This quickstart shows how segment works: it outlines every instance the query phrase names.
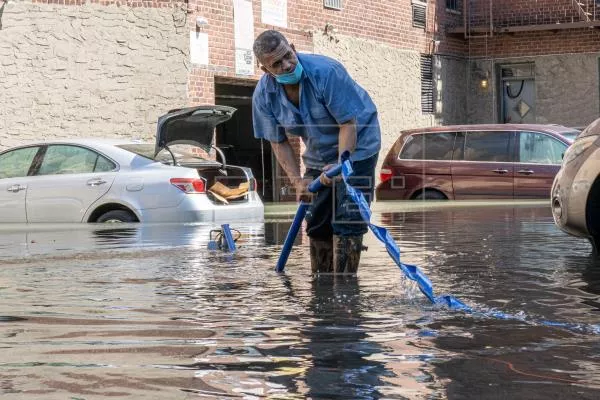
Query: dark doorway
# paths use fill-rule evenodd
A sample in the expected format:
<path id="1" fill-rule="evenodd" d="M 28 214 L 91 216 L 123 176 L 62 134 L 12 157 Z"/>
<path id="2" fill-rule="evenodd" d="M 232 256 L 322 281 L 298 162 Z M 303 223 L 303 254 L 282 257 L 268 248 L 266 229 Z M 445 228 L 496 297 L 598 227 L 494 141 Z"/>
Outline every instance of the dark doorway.
<path id="1" fill-rule="evenodd" d="M 277 191 L 273 186 L 273 178 L 274 174 L 271 147 L 268 141 L 256 139 L 253 134 L 252 113 L 252 95 L 256 85 L 256 81 L 240 80 L 231 80 L 224 78 L 215 78 L 215 104 L 231 106 L 237 109 L 232 118 L 225 123 L 218 126 L 216 134 L 216 145 L 224 151 L 228 163 L 234 164 L 251 168 L 257 181 L 257 191 L 264 202 L 278 201 Z"/>

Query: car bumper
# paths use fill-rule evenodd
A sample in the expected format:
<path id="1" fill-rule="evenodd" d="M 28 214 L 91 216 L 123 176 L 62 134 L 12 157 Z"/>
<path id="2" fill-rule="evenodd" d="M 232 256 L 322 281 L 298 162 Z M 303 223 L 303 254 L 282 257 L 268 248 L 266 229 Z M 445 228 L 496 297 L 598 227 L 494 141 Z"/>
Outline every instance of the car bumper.
<path id="1" fill-rule="evenodd" d="M 185 196 L 184 200 L 176 207 L 161 208 L 138 210 L 141 222 L 215 222 L 219 223 L 238 222 L 260 222 L 264 221 L 264 205 L 256 192 L 250 192 L 248 201 L 241 203 L 219 204 L 214 204 L 205 194 L 193 194 Z"/>
<path id="2" fill-rule="evenodd" d="M 394 179 L 389 181 L 383 182 L 378 185 L 375 190 L 375 199 L 380 201 L 391 200 L 409 200 L 412 192 L 406 189 L 403 180 L 401 185 L 395 183 Z"/>

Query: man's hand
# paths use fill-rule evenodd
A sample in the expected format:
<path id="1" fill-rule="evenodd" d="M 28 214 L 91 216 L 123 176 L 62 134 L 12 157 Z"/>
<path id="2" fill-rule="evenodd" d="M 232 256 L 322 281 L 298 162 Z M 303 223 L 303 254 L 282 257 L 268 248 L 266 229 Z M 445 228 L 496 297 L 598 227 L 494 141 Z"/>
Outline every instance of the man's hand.
<path id="1" fill-rule="evenodd" d="M 300 178 L 295 180 L 293 184 L 295 189 L 296 201 L 299 202 L 301 201 L 305 203 L 312 203 L 312 194 L 308 190 L 308 185 L 313 181 L 305 178 Z"/>
<path id="2" fill-rule="evenodd" d="M 328 187 L 332 186 L 334 180 L 339 181 L 341 180 L 341 175 L 339 175 L 334 178 L 329 178 L 326 176 L 326 172 L 332 168 L 336 166 L 336 164 L 328 164 L 323 168 L 323 172 L 319 177 L 319 179 L 322 185 Z"/>

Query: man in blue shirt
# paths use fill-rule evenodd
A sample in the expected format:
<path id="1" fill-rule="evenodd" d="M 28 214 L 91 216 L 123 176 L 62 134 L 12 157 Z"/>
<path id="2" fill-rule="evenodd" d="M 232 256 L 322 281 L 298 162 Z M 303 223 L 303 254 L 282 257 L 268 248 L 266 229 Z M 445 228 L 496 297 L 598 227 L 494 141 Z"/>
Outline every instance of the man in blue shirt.
<path id="1" fill-rule="evenodd" d="M 308 235 L 310 239 L 311 267 L 313 274 L 324 273 L 356 273 L 362 248 L 362 237 L 367 230 L 367 225 L 362 219 L 357 206 L 347 192 L 345 184 L 328 179 L 323 172 L 340 161 L 340 156 L 346 151 L 350 152 L 354 173 L 350 183 L 357 189 L 362 191 L 369 204 L 373 195 L 376 162 L 381 145 L 381 136 L 376 107 L 365 90 L 352 79 L 340 62 L 324 56 L 297 53 L 282 34 L 276 31 L 269 30 L 259 34 L 254 43 L 254 52 L 265 73 L 258 83 L 253 96 L 253 120 L 255 137 L 268 140 L 278 161 L 294 186 L 297 201 L 312 202 L 306 217 Z M 286 135 L 300 136 L 306 147 L 302 157 L 306 170 L 304 177 L 300 176 L 300 168 Z M 308 194 L 307 185 L 318 176 L 326 187 L 315 195 Z"/>

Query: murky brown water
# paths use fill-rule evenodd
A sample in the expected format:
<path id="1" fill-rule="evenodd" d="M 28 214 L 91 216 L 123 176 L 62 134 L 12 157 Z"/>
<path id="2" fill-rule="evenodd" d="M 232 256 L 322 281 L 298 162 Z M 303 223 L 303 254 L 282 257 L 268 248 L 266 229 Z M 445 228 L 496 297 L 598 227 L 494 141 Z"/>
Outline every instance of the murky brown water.
<path id="1" fill-rule="evenodd" d="M 373 221 L 389 228 L 403 252 L 403 261 L 420 266 L 433 283 L 437 293 L 450 293 L 478 309 L 493 309 L 526 316 L 525 321 L 501 320 L 432 308 L 418 290 L 406 283 L 383 247 L 369 233 L 358 279 L 310 280 L 307 241 L 300 237 L 282 276 L 273 271 L 289 221 L 247 226 L 231 225 L 243 232 L 236 255 L 206 250 L 210 226 L 156 225 L 107 229 L 93 226 L 3 227 L 0 234 L 0 394 L 3 399 L 87 399 L 112 398 L 175 399 L 296 399 L 406 399 L 597 399 L 600 395 L 600 337 L 532 323 L 533 319 L 588 324 L 599 324 L 600 266 L 590 256 L 589 244 L 557 231 L 546 208 L 461 208 L 424 212 L 376 214 Z"/>

